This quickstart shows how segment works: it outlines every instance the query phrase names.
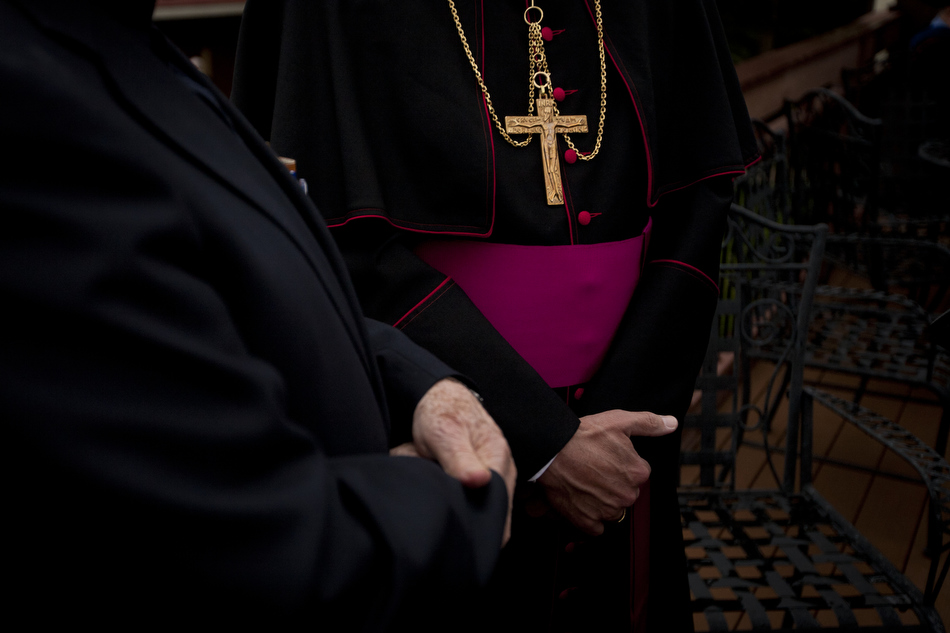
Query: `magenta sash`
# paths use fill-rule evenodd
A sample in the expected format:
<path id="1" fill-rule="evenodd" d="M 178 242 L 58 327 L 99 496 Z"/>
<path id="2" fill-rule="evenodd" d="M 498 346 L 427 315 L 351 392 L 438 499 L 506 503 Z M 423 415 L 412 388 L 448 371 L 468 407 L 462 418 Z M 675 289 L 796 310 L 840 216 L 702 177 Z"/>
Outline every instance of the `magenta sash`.
<path id="1" fill-rule="evenodd" d="M 453 279 L 497 330 L 552 388 L 585 383 L 593 376 L 603 359 L 631 299 L 639 279 L 652 225 L 651 220 L 640 236 L 621 241 L 589 245 L 531 246 L 487 243 L 475 241 L 427 241 L 415 249 L 416 254 L 434 268 Z"/>

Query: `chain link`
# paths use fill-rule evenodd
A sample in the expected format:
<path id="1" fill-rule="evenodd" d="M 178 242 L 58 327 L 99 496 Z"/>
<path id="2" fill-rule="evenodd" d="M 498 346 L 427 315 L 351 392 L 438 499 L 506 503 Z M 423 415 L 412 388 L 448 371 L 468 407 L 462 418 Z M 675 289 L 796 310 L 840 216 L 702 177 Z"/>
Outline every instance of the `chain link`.
<path id="1" fill-rule="evenodd" d="M 510 137 L 502 125 L 494 109 L 491 98 L 475 59 L 471 51 L 457 12 L 453 0 L 448 0 L 449 5 L 462 43 L 464 50 L 473 69 L 485 99 L 487 107 L 496 126 L 500 134 L 507 142 L 516 147 L 526 147 L 530 142 L 532 138 L 530 135 L 526 141 L 516 141 Z M 533 113 L 534 97 L 533 83 L 529 83 L 529 114 Z"/>
<path id="2" fill-rule="evenodd" d="M 594 148 L 590 153 L 584 154 L 577 149 L 567 133 L 562 136 L 569 148 L 576 152 L 578 159 L 585 161 L 590 161 L 598 154 L 601 147 L 603 135 L 606 107 L 606 69 L 602 19 L 600 0 L 594 0 L 598 40 L 599 57 L 601 77 L 601 88 L 600 111 L 597 136 Z M 556 104 L 555 102 L 555 114 L 559 115 Z"/>
<path id="3" fill-rule="evenodd" d="M 540 19 L 529 23 L 529 79 L 528 83 L 529 94 L 528 116 L 533 115 L 535 102 L 535 89 L 539 90 L 541 95 L 553 92 L 543 41 Z M 586 161 L 592 160 L 598 153 L 602 143 L 606 106 L 606 69 L 602 19 L 600 0 L 594 0 L 599 52 L 601 92 L 598 130 L 594 149 L 586 154 L 579 151 L 567 133 L 563 135 L 565 142 L 577 155 L 578 159 Z M 447 0 L 464 49 L 485 99 L 487 107 L 498 131 L 507 142 L 516 147 L 525 147 L 531 142 L 532 136 L 523 141 L 516 141 L 509 136 L 494 109 L 489 92 L 470 48 L 453 0 Z M 548 82 L 543 86 L 536 89 L 536 78 L 541 74 L 546 75 Z M 560 116 L 555 103 L 555 115 Z"/>

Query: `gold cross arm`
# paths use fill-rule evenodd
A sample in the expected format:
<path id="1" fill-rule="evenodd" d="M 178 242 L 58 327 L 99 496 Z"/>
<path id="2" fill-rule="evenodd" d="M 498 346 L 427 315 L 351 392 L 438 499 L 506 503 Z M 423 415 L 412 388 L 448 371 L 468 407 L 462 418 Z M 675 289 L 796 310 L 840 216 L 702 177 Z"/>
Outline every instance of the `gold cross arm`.
<path id="1" fill-rule="evenodd" d="M 556 116 L 554 110 L 554 98 L 539 98 L 537 101 L 539 116 L 506 116 L 506 131 L 510 134 L 524 134 L 537 133 L 541 135 L 542 160 L 544 168 L 547 199 L 548 205 L 564 205 L 560 163 L 557 146 L 556 135 L 571 132 L 588 132 L 586 115 Z"/>

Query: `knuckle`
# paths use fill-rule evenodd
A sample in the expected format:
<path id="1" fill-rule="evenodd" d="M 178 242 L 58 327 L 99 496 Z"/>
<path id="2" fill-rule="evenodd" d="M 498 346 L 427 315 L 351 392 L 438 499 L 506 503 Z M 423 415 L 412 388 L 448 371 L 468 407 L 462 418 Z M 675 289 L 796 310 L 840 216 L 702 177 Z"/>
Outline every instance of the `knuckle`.
<path id="1" fill-rule="evenodd" d="M 632 506 L 636 502 L 640 495 L 640 487 L 633 487 L 624 498 L 618 509 Z"/>
<path id="2" fill-rule="evenodd" d="M 602 507 L 597 518 L 599 522 L 611 520 L 620 514 L 622 505 L 609 504 Z"/>
<path id="3" fill-rule="evenodd" d="M 651 412 L 643 412 L 642 424 L 647 432 L 657 431 L 663 428 L 663 422 L 661 416 L 658 415 Z"/>
<path id="4" fill-rule="evenodd" d="M 617 489 L 610 495 L 603 500 L 600 510 L 604 517 L 616 516 L 622 508 L 629 507 L 636 499 L 639 495 L 639 486 L 633 482 L 629 482 L 624 486 Z"/>
<path id="5" fill-rule="evenodd" d="M 641 459 L 631 470 L 631 478 L 637 486 L 641 485 L 647 481 L 650 477 L 652 470 L 650 466 L 646 461 Z"/>

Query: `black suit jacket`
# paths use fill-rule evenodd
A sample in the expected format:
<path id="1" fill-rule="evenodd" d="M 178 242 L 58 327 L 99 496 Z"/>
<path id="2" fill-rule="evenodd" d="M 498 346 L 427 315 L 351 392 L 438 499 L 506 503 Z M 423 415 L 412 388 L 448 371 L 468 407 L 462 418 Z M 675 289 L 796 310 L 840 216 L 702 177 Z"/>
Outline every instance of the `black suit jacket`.
<path id="1" fill-rule="evenodd" d="M 176 73 L 214 91 L 149 24 L 152 2 L 116 3 L 63 0 L 0 1 L 0 134 L 7 159 L 0 173 L 0 408 L 3 417 L 6 543 L 3 567 L 16 586 L 6 604 L 34 618 L 85 618 L 114 623 L 210 619 L 247 623 L 259 617 L 271 627 L 346 616 L 346 630 L 377 629 L 408 615 L 424 626 L 420 599 L 448 606 L 488 576 L 497 554 L 507 497 L 499 477 L 479 491 L 466 491 L 430 461 L 387 456 L 391 435 L 406 437 L 416 401 L 451 370 L 390 328 L 363 319 L 336 249 L 318 215 L 291 177 L 236 111 L 215 93 L 197 94 Z"/>

